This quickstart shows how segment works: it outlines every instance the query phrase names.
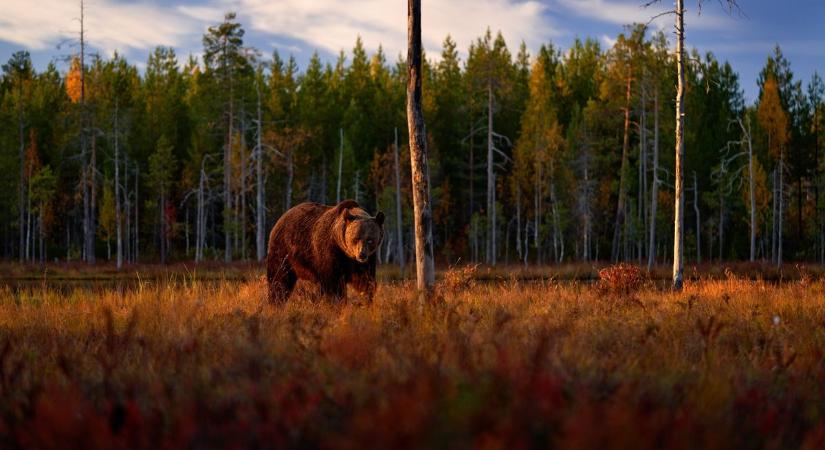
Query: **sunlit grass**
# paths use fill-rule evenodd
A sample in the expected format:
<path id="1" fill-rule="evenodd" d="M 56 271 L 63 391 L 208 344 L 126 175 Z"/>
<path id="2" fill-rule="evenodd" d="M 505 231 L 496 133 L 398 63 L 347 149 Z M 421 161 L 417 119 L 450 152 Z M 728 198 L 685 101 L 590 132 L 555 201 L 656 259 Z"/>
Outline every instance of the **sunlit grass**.
<path id="1" fill-rule="evenodd" d="M 206 282 L 184 277 L 148 280 L 125 288 L 58 288 L 45 284 L 0 291 L 0 444 L 43 448 L 55 443 L 91 448 L 223 447 L 231 443 L 244 447 L 426 448 L 507 447 L 617 448 L 820 448 L 825 444 L 825 283 L 812 276 L 779 285 L 740 278 L 732 273 L 718 280 L 688 281 L 682 294 L 670 293 L 651 281 L 631 292 L 559 280 L 477 282 L 474 270 L 445 273 L 433 304 L 418 304 L 411 282 L 381 282 L 374 304 L 329 304 L 316 297 L 311 288 L 302 289 L 282 308 L 264 303 L 264 282 L 252 273 L 243 281 Z"/>

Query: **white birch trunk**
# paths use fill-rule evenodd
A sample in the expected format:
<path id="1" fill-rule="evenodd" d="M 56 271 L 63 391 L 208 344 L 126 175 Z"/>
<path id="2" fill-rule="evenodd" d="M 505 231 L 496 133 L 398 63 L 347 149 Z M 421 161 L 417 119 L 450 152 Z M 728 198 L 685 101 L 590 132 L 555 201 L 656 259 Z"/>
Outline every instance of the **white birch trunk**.
<path id="1" fill-rule="evenodd" d="M 784 219 L 783 214 L 784 192 L 783 180 L 784 164 L 784 151 L 780 148 L 780 157 L 778 171 L 778 205 L 777 228 L 778 228 L 777 235 L 777 267 L 781 266 L 783 259 L 783 225 Z"/>
<path id="2" fill-rule="evenodd" d="M 115 187 L 114 185 L 115 203 L 116 239 L 116 267 L 118 271 L 122 268 L 123 260 L 123 246 L 122 233 L 121 212 L 122 204 L 121 206 L 120 171 L 119 144 L 119 110 L 118 103 L 116 100 L 114 115 L 114 146 L 115 160 L 114 164 L 115 174 Z"/>
<path id="3" fill-rule="evenodd" d="M 293 153 L 292 149 L 287 151 L 287 171 L 285 205 L 285 210 L 289 210 L 291 208 L 293 184 L 294 172 L 294 168 Z"/>
<path id="4" fill-rule="evenodd" d="M 645 252 L 650 253 L 649 247 L 646 248 L 644 242 L 645 238 L 648 234 L 648 223 L 647 219 L 648 215 L 647 207 L 648 191 L 648 171 L 647 126 L 647 115 L 646 111 L 647 105 L 647 91 L 645 85 L 642 83 L 642 92 L 640 128 L 640 137 L 642 172 L 642 194 L 639 203 L 640 222 L 643 228 L 640 239 L 641 244 L 640 259 L 645 255 Z"/>
<path id="5" fill-rule="evenodd" d="M 629 138 L 630 116 L 631 83 L 632 77 L 628 72 L 626 83 L 626 98 L 624 112 L 624 127 L 621 164 L 620 173 L 620 179 L 618 197 L 611 258 L 614 263 L 618 261 L 624 247 L 624 257 L 627 258 L 626 243 L 627 245 L 627 232 L 623 233 L 626 218 L 625 209 L 625 203 L 628 166 Z"/>
<path id="6" fill-rule="evenodd" d="M 229 98 L 226 145 L 224 152 L 224 209 L 223 213 L 224 225 L 224 262 L 230 262 L 233 257 L 232 237 L 234 228 L 232 214 L 233 209 L 231 187 L 231 160 L 234 120 L 234 81 L 231 75 L 231 70 L 227 69 L 230 73 L 229 80 Z M 223 62 L 226 68 L 229 63 L 228 61 L 226 37 L 224 37 Z"/>
<path id="7" fill-rule="evenodd" d="M 18 120 L 19 154 L 19 201 L 18 205 L 19 213 L 18 225 L 19 229 L 19 259 L 22 263 L 26 258 L 24 251 L 25 239 L 26 196 L 26 179 L 25 175 L 26 169 L 25 140 L 24 124 L 23 107 L 22 103 L 23 99 L 23 85 L 22 80 L 18 80 L 19 85 L 18 90 Z"/>
<path id="8" fill-rule="evenodd" d="M 698 189 L 698 184 L 696 172 L 694 170 L 693 174 L 694 188 L 693 186 L 694 196 L 694 210 L 696 218 L 696 259 L 697 263 L 701 263 L 701 225 L 699 204 Z M 720 223 L 720 230 L 721 228 L 721 221 Z M 710 257 L 712 258 L 712 254 Z M 720 250 L 721 252 L 721 245 Z"/>
<path id="9" fill-rule="evenodd" d="M 135 221 L 134 230 L 134 263 L 138 262 L 139 258 L 139 190 L 139 167 L 136 162 L 135 184 L 135 188 L 134 223 Z"/>
<path id="10" fill-rule="evenodd" d="M 516 250 L 520 261 L 523 257 L 522 247 L 521 232 L 521 192 L 520 187 L 517 187 L 516 192 Z"/>
<path id="11" fill-rule="evenodd" d="M 559 263 L 563 262 L 565 252 L 564 241 L 560 224 L 560 220 L 556 195 L 555 194 L 555 185 L 554 181 L 551 181 L 550 187 L 554 232 L 554 247 L 558 246 L 558 249 L 554 249 L 557 253 L 556 258 L 557 256 L 556 262 Z"/>
<path id="12" fill-rule="evenodd" d="M 394 162 L 395 180 L 396 226 L 396 233 L 397 237 L 396 242 L 396 261 L 399 265 L 402 273 L 402 275 L 405 267 L 405 261 L 403 247 L 403 238 L 402 227 L 403 227 L 400 180 L 399 152 L 398 143 L 398 132 L 397 127 L 394 130 Z"/>
<path id="13" fill-rule="evenodd" d="M 675 143 L 675 207 L 673 246 L 673 269 L 672 274 L 673 290 L 681 291 L 683 284 L 683 236 L 684 214 L 684 199 L 682 166 L 684 155 L 684 125 L 685 107 L 684 103 L 685 83 L 684 40 L 684 0 L 676 0 L 676 25 L 677 42 L 676 51 L 677 73 L 676 116 Z"/>
<path id="14" fill-rule="evenodd" d="M 487 207 L 488 229 L 486 255 L 488 264 L 495 265 L 495 217 L 494 192 L 495 188 L 494 184 L 493 151 L 493 140 L 492 82 L 488 81 L 487 91 L 488 91 L 488 109 L 487 113 L 488 117 L 487 136 Z"/>
<path id="15" fill-rule="evenodd" d="M 260 86 L 256 82 L 257 106 L 257 121 L 255 158 L 256 168 L 256 256 L 258 261 L 263 261 L 266 255 L 265 205 L 264 192 L 263 158 L 262 139 L 262 115 Z"/>
<path id="16" fill-rule="evenodd" d="M 343 135 L 343 129 L 339 127 L 339 139 L 340 143 L 339 150 L 338 173 L 337 175 L 336 198 L 336 204 L 341 202 L 341 187 L 342 177 L 343 155 L 344 148 Z"/>

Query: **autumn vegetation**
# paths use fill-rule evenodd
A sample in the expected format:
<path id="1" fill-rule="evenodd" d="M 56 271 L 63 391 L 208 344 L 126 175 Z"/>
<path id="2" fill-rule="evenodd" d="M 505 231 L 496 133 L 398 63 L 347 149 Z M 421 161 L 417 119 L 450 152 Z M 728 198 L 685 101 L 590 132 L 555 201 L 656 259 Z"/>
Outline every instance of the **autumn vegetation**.
<path id="1" fill-rule="evenodd" d="M 818 273 L 799 266 L 781 283 L 747 278 L 735 268 L 718 275 L 693 277 L 688 269 L 683 293 L 672 293 L 627 267 L 605 269 L 596 285 L 578 281 L 523 280 L 501 273 L 495 282 L 484 281 L 485 268 L 461 267 L 440 274 L 434 303 L 419 304 L 411 281 L 381 282 L 374 304 L 331 304 L 320 300 L 310 285 L 302 285 L 297 296 L 283 307 L 267 306 L 260 270 L 241 270 L 242 278 L 219 281 L 174 271 L 129 287 L 81 286 L 59 289 L 55 283 L 0 289 L 0 446 L 22 448 L 470 448 L 741 448 L 821 448 L 825 443 L 825 285 Z"/>

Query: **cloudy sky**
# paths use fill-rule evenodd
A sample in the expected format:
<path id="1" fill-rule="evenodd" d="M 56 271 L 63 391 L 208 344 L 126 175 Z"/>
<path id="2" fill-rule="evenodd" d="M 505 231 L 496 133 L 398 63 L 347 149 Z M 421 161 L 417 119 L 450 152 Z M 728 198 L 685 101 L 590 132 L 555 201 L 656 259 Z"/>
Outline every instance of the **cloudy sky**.
<path id="1" fill-rule="evenodd" d="M 324 59 L 332 60 L 340 49 L 349 50 L 359 34 L 370 51 L 382 44 L 392 62 L 404 50 L 406 29 L 406 0 L 86 0 L 88 38 L 93 49 L 107 55 L 117 51 L 142 68 L 151 49 L 158 45 L 173 46 L 182 57 L 201 53 L 201 37 L 207 27 L 220 21 L 225 11 L 236 11 L 247 32 L 246 43 L 268 54 L 275 48 L 283 55 L 293 53 L 302 68 L 316 49 Z M 672 0 L 662 0 L 664 4 L 642 9 L 643 0 L 423 0 L 423 39 L 429 55 L 436 55 L 445 36 L 451 34 L 463 50 L 488 27 L 501 31 L 514 51 L 522 40 L 533 50 L 547 40 L 565 49 L 577 37 L 595 37 L 608 47 L 625 23 L 642 22 L 672 6 Z M 747 98 L 751 101 L 756 94 L 756 75 L 775 44 L 779 44 L 790 60 L 797 77 L 807 81 L 814 71 L 825 72 L 825 2 L 818 0 L 739 0 L 743 12 L 729 15 L 716 0 L 705 0 L 701 11 L 696 10 L 696 0 L 688 0 L 687 43 L 703 52 L 712 51 L 721 59 L 728 59 L 740 74 Z M 60 60 L 75 51 L 73 45 L 79 26 L 79 2 L 72 0 L 0 0 L 0 60 L 5 61 L 15 50 L 26 49 L 30 51 L 37 67 L 42 68 L 51 60 Z M 667 16 L 654 22 L 654 26 L 671 32 L 672 16 Z"/>

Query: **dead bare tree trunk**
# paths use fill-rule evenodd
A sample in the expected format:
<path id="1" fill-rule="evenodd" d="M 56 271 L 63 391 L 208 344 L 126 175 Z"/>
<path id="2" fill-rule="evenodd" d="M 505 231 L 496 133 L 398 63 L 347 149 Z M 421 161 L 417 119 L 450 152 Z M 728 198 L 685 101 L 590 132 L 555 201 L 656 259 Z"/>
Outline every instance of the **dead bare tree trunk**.
<path id="1" fill-rule="evenodd" d="M 124 153 L 123 172 L 124 176 L 123 189 L 123 210 L 125 214 L 123 236 L 124 234 L 124 255 L 126 261 L 131 261 L 131 238 L 130 240 L 131 232 L 131 210 L 129 197 L 128 162 L 128 156 Z"/>
<path id="2" fill-rule="evenodd" d="M 31 180 L 32 176 L 32 168 L 30 163 L 26 175 L 27 180 L 26 185 L 27 185 L 26 200 L 25 210 L 26 210 L 25 228 L 26 232 L 25 239 L 25 260 L 31 262 L 33 253 L 31 248 L 33 244 L 32 241 L 32 212 L 31 214 L 32 206 L 31 198 L 32 196 L 32 184 Z"/>
<path id="3" fill-rule="evenodd" d="M 625 219 L 625 202 L 629 144 L 630 110 L 631 88 L 632 75 L 628 72 L 626 83 L 626 101 L 624 111 L 624 127 L 620 180 L 613 240 L 611 259 L 614 263 L 619 260 L 620 247 L 622 242 L 622 231 Z"/>
<path id="4" fill-rule="evenodd" d="M 784 165 L 784 149 L 780 149 L 780 156 L 778 170 L 778 214 L 777 219 L 778 223 L 777 240 L 777 267 L 781 266 L 783 259 L 783 224 L 784 220 L 783 213 L 784 191 L 783 179 Z"/>
<path id="5" fill-rule="evenodd" d="M 122 268 L 123 260 L 123 252 L 122 229 L 121 219 L 120 170 L 119 145 L 119 106 L 116 99 L 114 111 L 114 147 L 115 159 L 114 163 L 115 175 L 114 187 L 115 201 L 116 241 L 116 267 L 118 271 Z"/>
<path id="6" fill-rule="evenodd" d="M 777 183 L 776 168 L 771 173 L 772 204 L 771 217 L 771 262 L 776 264 L 777 244 L 776 233 L 777 225 L 776 227 L 777 209 Z"/>
<path id="7" fill-rule="evenodd" d="M 495 265 L 495 255 L 496 251 L 495 246 L 495 212 L 494 195 L 495 187 L 494 183 L 493 138 L 492 81 L 488 80 L 487 92 L 488 94 L 488 103 L 487 114 L 488 118 L 487 133 L 487 211 L 488 227 L 486 259 L 488 264 Z"/>
<path id="8" fill-rule="evenodd" d="M 97 215 L 97 185 L 96 181 L 98 172 L 96 167 L 97 145 L 97 133 L 93 115 L 90 123 L 91 137 L 90 168 L 90 223 L 92 232 L 89 238 L 90 258 L 90 263 L 94 264 L 96 260 L 95 249 L 96 221 Z"/>
<path id="9" fill-rule="evenodd" d="M 160 219 L 160 254 L 161 264 L 165 264 L 167 255 L 167 232 L 166 203 L 166 197 L 165 186 L 162 184 L 160 195 L 160 203 L 159 207 Z"/>
<path id="10" fill-rule="evenodd" d="M 751 134 L 750 120 L 748 117 L 747 121 L 748 123 L 747 130 L 746 130 L 740 119 L 739 123 L 743 133 L 747 139 L 748 151 L 748 165 L 749 187 L 750 217 L 750 260 L 751 262 L 755 261 L 756 251 L 756 216 L 755 185 L 753 161 L 753 154 Z"/>
<path id="11" fill-rule="evenodd" d="M 583 212 L 584 223 L 583 226 L 583 258 L 585 261 L 589 261 L 591 256 L 591 228 L 590 193 L 589 164 L 589 155 L 585 156 L 583 173 L 584 177 L 584 195 L 582 195 L 580 206 Z"/>
<path id="12" fill-rule="evenodd" d="M 657 87 L 653 94 L 653 184 L 650 191 L 650 239 L 647 244 L 648 251 L 647 254 L 647 272 L 653 271 L 653 266 L 656 262 L 656 210 L 659 205 L 659 90 Z"/>
<path id="13" fill-rule="evenodd" d="M 338 172 L 336 192 L 336 204 L 341 201 L 341 186 L 342 176 L 343 154 L 344 149 L 343 134 L 343 129 L 339 127 L 339 136 L 340 140 Z"/>
<path id="14" fill-rule="evenodd" d="M 207 179 L 205 168 L 206 156 L 201 159 L 201 165 L 199 175 L 199 179 L 197 195 L 197 207 L 196 230 L 196 238 L 195 261 L 200 263 L 204 258 L 204 250 L 206 239 L 206 213 L 205 194 Z"/>
<path id="15" fill-rule="evenodd" d="M 263 155 L 262 137 L 263 129 L 260 85 L 256 81 L 257 109 L 257 121 L 255 158 L 256 168 L 256 256 L 258 261 L 263 261 L 266 255 L 265 205 L 264 192 Z"/>
<path id="16" fill-rule="evenodd" d="M 356 202 L 360 202 L 360 171 L 356 169 L 355 174 L 355 178 L 353 187 L 354 193 L 354 198 Z"/>
<path id="17" fill-rule="evenodd" d="M 407 62 L 408 68 L 407 91 L 407 119 L 409 132 L 413 193 L 417 283 L 420 300 L 430 295 L 434 282 L 434 268 L 432 230 L 432 216 L 430 202 L 426 133 L 421 101 L 422 97 L 422 59 L 421 32 L 421 0 L 408 0 L 408 49 Z"/>
<path id="18" fill-rule="evenodd" d="M 293 151 L 291 148 L 286 152 L 287 164 L 286 193 L 285 196 L 285 210 L 289 210 L 291 208 L 292 196 L 294 173 L 294 166 Z"/>
<path id="19" fill-rule="evenodd" d="M 685 85 L 684 37 L 684 0 L 676 0 L 676 22 L 675 26 L 677 37 L 676 55 L 677 71 L 676 118 L 675 141 L 675 207 L 673 247 L 674 245 L 672 278 L 673 290 L 681 291 L 683 284 L 683 237 L 684 215 L 683 169 L 684 147 L 684 125 L 685 107 L 684 103 Z"/>
<path id="20" fill-rule="evenodd" d="M 232 215 L 233 211 L 231 187 L 231 172 L 232 151 L 234 124 L 234 80 L 232 74 L 232 69 L 228 69 L 228 44 L 226 41 L 227 37 L 223 36 L 223 50 L 224 66 L 229 75 L 229 97 L 226 138 L 226 142 L 224 152 L 224 209 L 223 213 L 224 227 L 224 262 L 230 262 L 233 257 L 233 249 L 232 242 L 234 227 L 234 223 Z"/>
<path id="21" fill-rule="evenodd" d="M 23 110 L 23 81 L 18 79 L 18 91 L 17 108 L 18 116 L 19 158 L 19 201 L 18 205 L 19 219 L 18 225 L 19 229 L 19 262 L 25 261 L 24 249 L 25 237 L 25 222 L 26 184 L 25 169 L 27 165 L 25 151 L 24 115 Z M 82 25 L 81 27 L 81 37 L 82 35 Z"/>
<path id="22" fill-rule="evenodd" d="M 400 173 L 399 158 L 398 137 L 397 126 L 394 130 L 394 158 L 396 210 L 396 232 L 397 236 L 396 243 L 396 262 L 399 264 L 402 275 L 405 267 L 405 262 L 403 246 L 403 234 L 402 229 L 403 225 L 402 220 L 402 210 L 400 186 Z"/>
<path id="23" fill-rule="evenodd" d="M 534 198 L 534 206 L 535 214 L 534 223 L 535 221 L 534 230 L 534 244 L 536 248 L 537 256 L 537 264 L 542 265 L 542 253 L 539 241 L 541 220 L 542 188 L 542 166 L 540 162 L 537 166 L 536 178 L 536 182 Z"/>
<path id="24" fill-rule="evenodd" d="M 134 231 L 135 235 L 134 240 L 134 263 L 138 262 L 139 258 L 139 190 L 139 166 L 136 161 L 135 184 L 135 197 L 134 214 L 135 222 Z"/>
<path id="25" fill-rule="evenodd" d="M 520 261 L 523 257 L 521 235 L 521 192 L 520 187 L 517 186 L 516 193 L 516 250 Z"/>
<path id="26" fill-rule="evenodd" d="M 238 228 L 240 232 L 240 238 L 241 260 L 247 260 L 247 249 L 248 245 L 247 238 L 247 197 L 246 199 L 248 178 L 247 167 L 247 155 L 246 132 L 246 116 L 244 108 L 242 106 L 240 113 L 241 118 L 240 123 L 240 141 L 239 146 L 240 156 L 239 160 L 240 168 L 240 178 L 239 182 L 240 196 L 240 203 L 239 207 L 240 213 Z"/>
<path id="27" fill-rule="evenodd" d="M 471 231 L 472 241 L 471 246 L 472 262 L 474 263 L 478 261 L 477 221 L 473 219 L 475 194 L 474 193 L 474 175 L 475 171 L 474 160 L 474 146 L 475 124 L 471 119 L 469 139 L 469 178 L 468 182 L 469 186 L 469 212 L 468 219 L 471 224 Z"/>
<path id="28" fill-rule="evenodd" d="M 555 183 L 553 178 L 555 174 L 551 175 L 550 193 L 551 199 L 554 234 L 554 251 L 556 254 L 556 263 L 562 263 L 564 256 L 564 242 L 560 222 L 557 200 L 555 193 Z"/>
<path id="29" fill-rule="evenodd" d="M 700 212 L 698 200 L 698 184 L 696 172 L 694 170 L 693 175 L 693 180 L 694 184 L 693 188 L 694 194 L 694 210 L 696 217 L 696 262 L 699 263 L 701 262 L 701 227 Z"/>
<path id="30" fill-rule="evenodd" d="M 814 153 L 814 165 L 813 176 L 815 221 L 817 228 L 817 243 L 819 248 L 817 252 L 818 261 L 822 263 L 825 258 L 825 236 L 823 236 L 823 225 L 819 200 L 820 169 L 819 164 L 819 109 L 821 100 L 818 95 L 813 95 L 813 108 L 814 112 L 813 117 Z"/>
<path id="31" fill-rule="evenodd" d="M 93 202 L 91 187 L 94 182 L 94 169 L 88 160 L 87 147 L 87 139 L 88 116 L 86 107 L 85 84 L 85 2 L 81 0 L 80 5 L 81 10 L 80 19 L 80 99 L 81 131 L 80 135 L 81 145 L 82 186 L 83 206 L 83 246 L 84 260 L 91 265 L 95 262 L 94 247 L 94 240 L 95 232 L 94 225 Z"/>
<path id="32" fill-rule="evenodd" d="M 642 177 L 641 183 L 642 187 L 639 203 L 639 222 L 642 227 L 642 232 L 639 239 L 640 245 L 639 260 L 640 264 L 647 250 L 648 254 L 651 249 L 645 247 L 645 238 L 647 235 L 647 229 L 648 223 L 647 219 L 648 213 L 646 204 L 648 197 L 648 170 L 647 127 L 647 90 L 643 80 L 641 84 L 641 98 L 640 137 L 640 153 Z"/>
<path id="33" fill-rule="evenodd" d="M 724 193 L 720 188 L 719 193 L 719 221 L 718 232 L 719 254 L 718 258 L 721 263 L 724 253 L 724 226 L 725 210 Z"/>

